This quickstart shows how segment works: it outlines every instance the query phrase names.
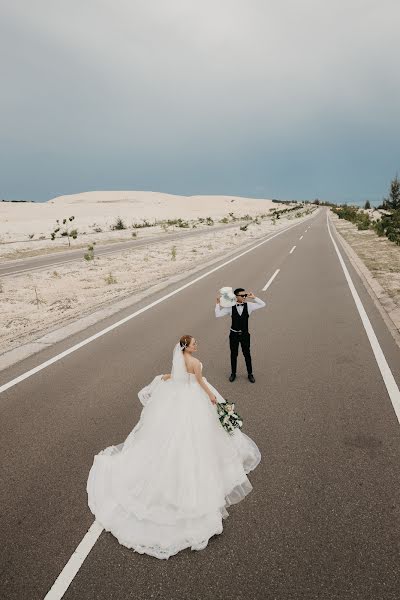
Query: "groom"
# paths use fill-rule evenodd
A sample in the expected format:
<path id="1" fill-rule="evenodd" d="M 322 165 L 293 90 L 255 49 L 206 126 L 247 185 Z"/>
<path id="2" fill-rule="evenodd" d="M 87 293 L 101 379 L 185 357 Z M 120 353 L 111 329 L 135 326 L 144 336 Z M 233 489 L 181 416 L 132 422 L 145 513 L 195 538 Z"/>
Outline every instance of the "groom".
<path id="1" fill-rule="evenodd" d="M 230 383 L 234 381 L 236 377 L 236 373 L 239 344 L 240 344 L 245 359 L 249 382 L 255 383 L 255 379 L 252 370 L 252 363 L 250 351 L 250 334 L 248 330 L 248 320 L 251 313 L 256 310 L 265 306 L 265 302 L 255 296 L 252 292 L 248 293 L 242 288 L 238 288 L 233 291 L 236 297 L 236 305 L 229 307 L 220 307 L 220 296 L 217 297 L 217 302 L 215 308 L 215 313 L 216 317 L 221 317 L 226 315 L 230 315 L 232 320 L 229 338 L 230 343 L 231 365 L 231 374 L 229 378 Z M 246 300 L 253 300 L 249 304 Z"/>

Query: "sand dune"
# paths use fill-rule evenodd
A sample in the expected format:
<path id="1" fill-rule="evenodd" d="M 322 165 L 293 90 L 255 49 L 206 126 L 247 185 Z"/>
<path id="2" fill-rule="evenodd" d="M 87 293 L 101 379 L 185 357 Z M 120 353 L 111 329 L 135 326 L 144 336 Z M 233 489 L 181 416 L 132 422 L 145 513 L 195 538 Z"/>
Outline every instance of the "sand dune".
<path id="1" fill-rule="evenodd" d="M 283 206 L 266 199 L 255 199 L 230 196 L 180 196 L 156 192 L 136 191 L 94 191 L 58 197 L 44 203 L 20 203 L 0 202 L 0 251 L 4 257 L 5 248 L 1 244 L 13 245 L 13 250 L 19 250 L 19 245 L 11 244 L 16 242 L 24 244 L 24 250 L 31 237 L 35 248 L 50 246 L 54 249 L 58 244 L 66 245 L 66 239 L 50 241 L 50 235 L 56 225 L 56 220 L 75 216 L 74 225 L 81 234 L 93 234 L 97 228 L 102 230 L 100 236 L 96 237 L 97 242 L 119 233 L 110 230 L 117 217 L 121 217 L 129 228 L 136 223 L 140 224 L 147 220 L 152 223 L 160 220 L 181 218 L 187 220 L 210 216 L 214 219 L 220 219 L 231 213 L 238 217 L 248 214 L 253 216 Z"/>

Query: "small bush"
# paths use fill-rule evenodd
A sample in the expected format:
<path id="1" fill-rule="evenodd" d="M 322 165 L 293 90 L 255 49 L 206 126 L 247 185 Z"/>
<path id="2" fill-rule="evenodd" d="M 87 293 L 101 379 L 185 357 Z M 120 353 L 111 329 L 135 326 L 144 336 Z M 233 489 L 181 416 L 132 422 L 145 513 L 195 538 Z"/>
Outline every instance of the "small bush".
<path id="1" fill-rule="evenodd" d="M 104 278 L 105 281 L 107 285 L 115 284 L 117 283 L 117 279 L 113 276 L 111 272 L 110 272 L 107 277 Z"/>
<path id="2" fill-rule="evenodd" d="M 177 246 L 173 246 L 171 249 L 171 260 L 175 261 L 176 259 L 177 252 L 176 247 Z"/>
<path id="3" fill-rule="evenodd" d="M 38 309 L 40 304 L 45 304 L 46 302 L 39 294 L 36 286 L 34 286 L 35 296 L 35 298 L 29 302 L 32 304 L 36 304 L 36 305 Z"/>
<path id="4" fill-rule="evenodd" d="M 123 230 L 127 228 L 122 218 L 121 217 L 117 217 L 115 223 L 109 228 L 112 230 Z"/>
<path id="5" fill-rule="evenodd" d="M 88 247 L 87 251 L 84 255 L 84 259 L 87 261 L 95 260 L 94 259 L 94 248 L 95 242 L 92 243 L 94 244 L 89 244 Z"/>
<path id="6" fill-rule="evenodd" d="M 370 227 L 371 222 L 367 214 L 364 216 L 368 218 L 366 218 L 360 219 L 357 223 L 357 229 L 360 230 L 368 230 Z"/>
<path id="7" fill-rule="evenodd" d="M 76 239 L 78 236 L 78 229 L 70 229 L 71 225 L 70 225 L 75 218 L 73 215 L 68 218 L 63 218 L 61 225 L 58 219 L 56 221 L 56 226 L 51 234 L 51 240 L 55 239 L 57 233 L 60 233 L 60 237 L 67 237 L 69 246 L 70 248 L 70 238 Z"/>
<path id="8" fill-rule="evenodd" d="M 381 227 L 389 240 L 400 246 L 400 209 L 397 210 L 394 210 L 391 214 L 383 216 L 380 221 L 381 223 Z"/>
<path id="9" fill-rule="evenodd" d="M 167 221 L 167 225 L 170 226 L 176 226 L 182 228 L 189 228 L 190 226 L 189 222 L 184 220 L 180 218 L 176 218 L 178 219 L 168 219 Z"/>
<path id="10" fill-rule="evenodd" d="M 152 223 L 151 223 L 146 219 L 145 219 L 140 223 L 136 222 L 132 222 L 132 226 L 131 224 L 132 229 L 137 229 L 150 227 L 155 226 L 159 224 L 156 220 Z"/>
<path id="11" fill-rule="evenodd" d="M 385 229 L 383 225 L 381 218 L 380 220 L 374 222 L 372 225 L 373 230 L 374 230 L 379 237 L 385 235 Z"/>
<path id="12" fill-rule="evenodd" d="M 370 228 L 371 224 L 371 220 L 368 214 L 361 211 L 358 207 L 343 205 L 344 206 L 331 208 L 333 212 L 338 215 L 339 219 L 344 219 L 349 221 L 357 225 L 358 230 L 366 230 Z"/>

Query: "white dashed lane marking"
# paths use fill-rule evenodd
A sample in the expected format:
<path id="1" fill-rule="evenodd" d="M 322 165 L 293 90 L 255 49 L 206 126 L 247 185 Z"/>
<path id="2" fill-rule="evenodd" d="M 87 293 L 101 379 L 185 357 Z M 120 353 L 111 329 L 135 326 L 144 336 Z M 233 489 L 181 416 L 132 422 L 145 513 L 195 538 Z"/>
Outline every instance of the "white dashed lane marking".
<path id="1" fill-rule="evenodd" d="M 264 287 L 263 286 L 262 291 L 266 291 L 267 289 L 273 281 L 277 275 L 280 271 L 280 269 L 277 269 L 270 279 L 268 281 Z"/>

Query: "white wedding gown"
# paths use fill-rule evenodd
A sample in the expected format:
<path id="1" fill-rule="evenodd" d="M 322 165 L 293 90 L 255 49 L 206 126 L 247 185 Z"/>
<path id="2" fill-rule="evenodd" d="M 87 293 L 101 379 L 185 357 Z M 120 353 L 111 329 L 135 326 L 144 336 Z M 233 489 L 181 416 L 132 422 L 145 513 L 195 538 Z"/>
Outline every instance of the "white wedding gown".
<path id="1" fill-rule="evenodd" d="M 97 521 L 117 538 L 120 543 L 140 553 L 145 553 L 160 559 L 166 559 L 185 548 L 200 550 L 206 547 L 210 537 L 223 531 L 222 518 L 228 516 L 226 507 L 243 499 L 253 489 L 246 475 L 259 464 L 261 456 L 255 443 L 238 429 L 229 435 L 220 424 L 215 407 L 197 381 L 195 375 L 185 372 L 185 377 L 163 381 L 159 375 L 145 388 L 139 392 L 139 397 L 144 406 L 140 419 L 123 444 L 107 448 L 95 456 L 87 484 L 88 504 Z M 219 402 L 226 402 L 214 387 L 207 382 Z"/>

